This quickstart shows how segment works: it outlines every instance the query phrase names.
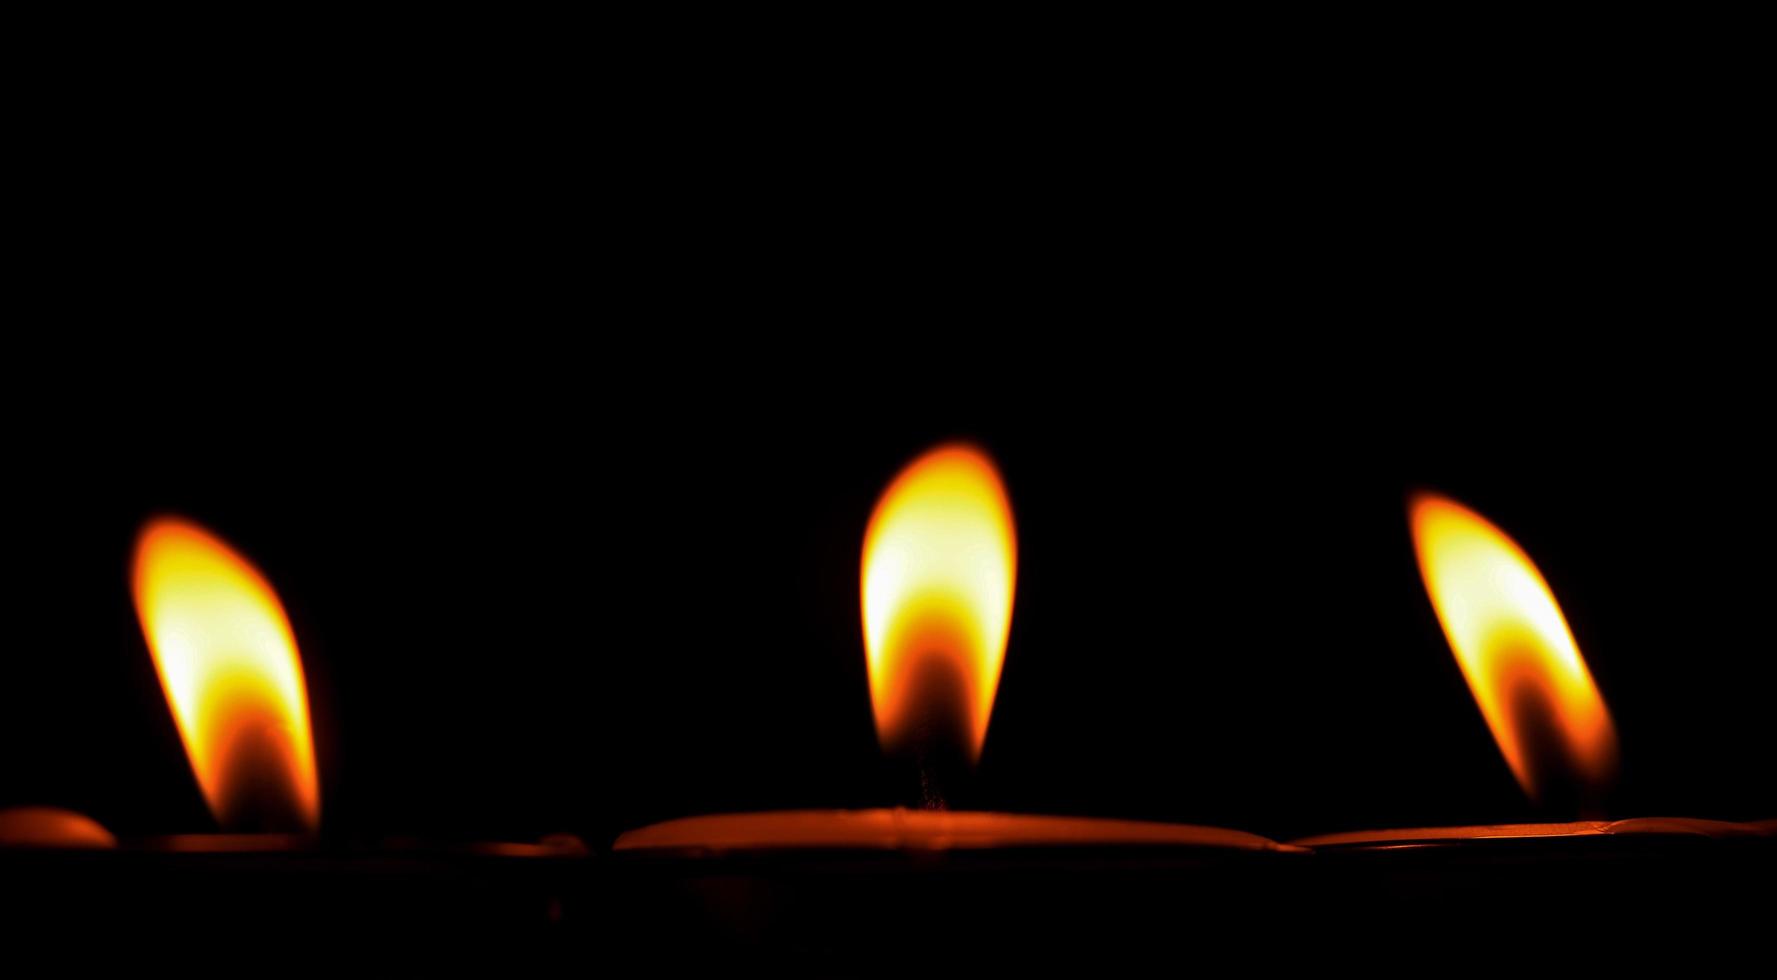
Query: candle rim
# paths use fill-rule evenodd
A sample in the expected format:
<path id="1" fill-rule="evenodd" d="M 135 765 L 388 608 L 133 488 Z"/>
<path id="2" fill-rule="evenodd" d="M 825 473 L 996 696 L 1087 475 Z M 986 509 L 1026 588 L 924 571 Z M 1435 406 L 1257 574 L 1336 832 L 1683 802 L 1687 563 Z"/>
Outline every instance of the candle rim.
<path id="1" fill-rule="evenodd" d="M 621 834 L 613 845 L 614 852 L 712 852 L 833 849 L 899 851 L 963 851 L 1013 848 L 1108 847 L 1165 847 L 1277 852 L 1295 852 L 1302 849 L 1243 831 L 1198 825 L 1112 818 L 1007 813 L 990 811 L 915 810 L 902 808 L 805 809 L 713 814 L 676 818 L 636 828 Z"/>
<path id="2" fill-rule="evenodd" d="M 1410 844 L 1481 840 L 1530 840 L 1569 837 L 1588 837 L 1683 836 L 1713 839 L 1777 834 L 1777 820 L 1740 822 L 1688 817 L 1641 817 L 1614 820 L 1417 827 L 1350 831 L 1295 838 L 1289 844 L 1307 848 L 1331 848 L 1353 846 L 1378 846 L 1397 842 Z"/>

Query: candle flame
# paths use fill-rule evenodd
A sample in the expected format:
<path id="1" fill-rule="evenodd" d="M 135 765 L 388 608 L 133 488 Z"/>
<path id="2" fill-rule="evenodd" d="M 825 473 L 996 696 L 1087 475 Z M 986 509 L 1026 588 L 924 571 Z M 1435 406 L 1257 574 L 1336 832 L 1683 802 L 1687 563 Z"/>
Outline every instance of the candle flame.
<path id="1" fill-rule="evenodd" d="M 1422 577 L 1452 650 L 1501 751 L 1523 790 L 1534 800 L 1543 801 L 1553 790 L 1578 791 L 1588 799 L 1598 799 L 1615 776 L 1619 749 L 1614 724 L 1550 588 L 1528 555 L 1505 533 L 1477 513 L 1442 495 L 1420 492 L 1409 503 L 1410 521 Z"/>
<path id="2" fill-rule="evenodd" d="M 317 830 L 319 823 L 319 790 L 304 675 L 290 623 L 274 589 L 252 564 L 207 530 L 180 518 L 156 518 L 143 527 L 136 544 L 131 581 L 138 615 L 195 775 L 213 814 L 226 830 Z"/>
<path id="3" fill-rule="evenodd" d="M 886 749 L 924 738 L 932 711 L 960 716 L 941 719 L 939 724 L 959 730 L 971 759 L 979 759 L 1004 658 L 1013 604 L 1016 570 L 1016 538 L 1007 493 L 991 460 L 972 445 L 950 444 L 931 450 L 907 466 L 883 493 L 869 522 L 864 541 L 861 582 L 862 610 L 869 678 L 879 738 Z"/>

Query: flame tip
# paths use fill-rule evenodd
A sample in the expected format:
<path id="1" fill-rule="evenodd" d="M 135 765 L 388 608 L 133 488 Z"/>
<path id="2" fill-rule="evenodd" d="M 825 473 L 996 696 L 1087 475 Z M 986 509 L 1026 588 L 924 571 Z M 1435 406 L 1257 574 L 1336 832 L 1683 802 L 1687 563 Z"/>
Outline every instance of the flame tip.
<path id="1" fill-rule="evenodd" d="M 1441 500 L 1451 500 L 1450 495 L 1429 486 L 1416 484 L 1407 488 L 1405 496 L 1409 509 L 1414 509 L 1425 504 Z"/>

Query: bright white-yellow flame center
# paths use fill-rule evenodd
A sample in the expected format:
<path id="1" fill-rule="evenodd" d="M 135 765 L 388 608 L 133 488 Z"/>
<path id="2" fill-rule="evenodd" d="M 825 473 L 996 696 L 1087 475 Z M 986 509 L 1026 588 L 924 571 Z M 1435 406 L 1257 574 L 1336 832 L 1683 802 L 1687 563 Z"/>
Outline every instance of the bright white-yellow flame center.
<path id="1" fill-rule="evenodd" d="M 899 474 L 882 496 L 866 530 L 861 575 L 862 611 L 871 690 L 879 735 L 885 746 L 902 739 L 922 706 L 916 700 L 933 692 L 920 681 L 934 669 L 947 672 L 962 688 L 969 753 L 977 758 L 983 744 L 1003 662 L 1012 613 L 1016 571 L 1016 542 L 1011 510 L 1005 489 L 993 464 L 982 452 L 968 445 L 946 445 L 924 454 Z"/>
<path id="2" fill-rule="evenodd" d="M 299 825 L 276 828 L 315 830 L 319 822 L 319 790 L 304 675 L 290 623 L 274 590 L 256 569 L 221 540 L 195 524 L 174 517 L 149 521 L 138 538 L 133 565 L 132 584 L 138 615 L 194 771 L 214 815 L 228 829 L 262 829 L 260 821 Z"/>

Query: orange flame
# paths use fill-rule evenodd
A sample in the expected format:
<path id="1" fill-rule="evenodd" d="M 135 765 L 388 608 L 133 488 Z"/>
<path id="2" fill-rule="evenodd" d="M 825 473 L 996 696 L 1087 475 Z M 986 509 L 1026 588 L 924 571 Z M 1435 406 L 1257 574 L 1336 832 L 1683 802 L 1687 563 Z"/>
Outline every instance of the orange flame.
<path id="1" fill-rule="evenodd" d="M 304 676 L 290 623 L 274 589 L 256 568 L 221 540 L 195 524 L 176 518 L 159 518 L 144 525 L 135 548 L 131 583 L 138 615 L 195 774 L 213 814 L 229 830 L 317 830 L 319 822 L 319 790 Z"/>
<path id="2" fill-rule="evenodd" d="M 887 488 L 876 506 L 865 535 L 861 579 L 862 610 L 869 678 L 879 738 L 886 749 L 923 736 L 917 730 L 933 707 L 934 683 L 952 685 L 958 701 L 952 708 L 964 717 L 944 720 L 959 725 L 972 760 L 980 756 L 1002 666 L 1012 612 L 1016 571 L 1016 541 L 1011 509 L 1004 486 L 990 458 L 973 446 L 953 444 L 935 448 L 908 465 Z"/>
<path id="3" fill-rule="evenodd" d="M 1563 780 L 1592 800 L 1598 799 L 1614 777 L 1619 750 L 1614 724 L 1549 586 L 1527 554 L 1505 533 L 1477 513 L 1444 496 L 1420 492 L 1409 501 L 1410 522 L 1423 579 L 1455 657 L 1504 756 L 1522 788 L 1533 799 L 1541 801 Z"/>

